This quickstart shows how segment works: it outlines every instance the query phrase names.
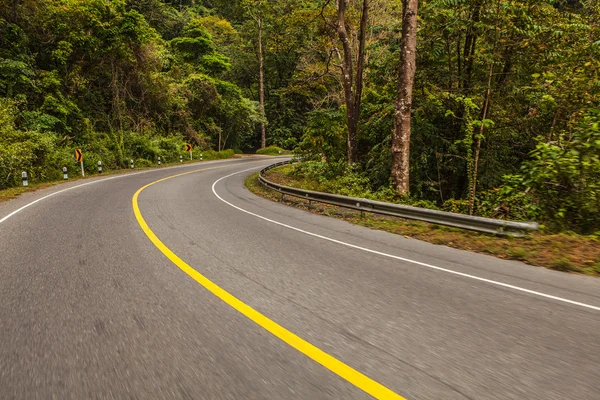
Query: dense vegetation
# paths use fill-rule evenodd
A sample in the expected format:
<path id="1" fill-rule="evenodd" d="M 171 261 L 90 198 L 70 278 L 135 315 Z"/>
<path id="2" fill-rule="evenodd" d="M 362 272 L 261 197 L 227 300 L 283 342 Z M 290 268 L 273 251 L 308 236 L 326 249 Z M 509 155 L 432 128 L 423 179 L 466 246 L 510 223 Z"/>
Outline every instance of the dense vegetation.
<path id="1" fill-rule="evenodd" d="M 17 184 L 22 170 L 27 170 L 36 181 L 60 176 L 62 166 L 75 167 L 72 161 L 73 148 L 83 148 L 87 168 L 94 169 L 98 159 L 108 168 L 124 167 L 132 157 L 139 167 L 154 163 L 160 155 L 163 160 L 176 160 L 184 152 L 184 142 L 191 142 L 203 150 L 254 146 L 254 127 L 260 118 L 257 104 L 244 96 L 240 87 L 225 78 L 231 67 L 231 59 L 219 51 L 223 44 L 235 41 L 235 31 L 229 22 L 213 16 L 204 7 L 176 8 L 163 2 L 104 0 L 9 1 L 1 0 L 0 5 L 0 188 Z"/>
<path id="2" fill-rule="evenodd" d="M 175 157 L 187 140 L 204 149 L 240 148 L 252 152 L 261 145 L 261 125 L 265 125 L 267 145 L 295 150 L 314 162 L 298 172 L 332 180 L 340 176 L 383 199 L 395 195 L 392 183 L 392 138 L 401 62 L 403 6 L 408 0 L 112 0 L 60 0 L 34 1 L 0 0 L 0 188 L 17 184 L 18 173 L 25 168 L 42 175 L 45 166 L 72 165 L 71 153 L 74 146 L 114 167 L 124 166 L 130 157 L 149 162 L 158 156 Z M 600 6 L 593 0 L 436 0 L 420 3 L 410 145 L 410 198 L 404 200 L 455 211 L 506 218 L 540 220 L 553 229 L 594 233 L 600 230 Z M 348 164 L 349 106 L 357 112 L 355 153 Z M 355 102 L 349 102 L 345 76 L 350 64 L 357 79 L 349 81 Z M 346 6 L 343 25 L 347 34 L 347 49 L 340 36 L 340 4 Z M 260 102 L 264 91 L 264 113 Z"/>

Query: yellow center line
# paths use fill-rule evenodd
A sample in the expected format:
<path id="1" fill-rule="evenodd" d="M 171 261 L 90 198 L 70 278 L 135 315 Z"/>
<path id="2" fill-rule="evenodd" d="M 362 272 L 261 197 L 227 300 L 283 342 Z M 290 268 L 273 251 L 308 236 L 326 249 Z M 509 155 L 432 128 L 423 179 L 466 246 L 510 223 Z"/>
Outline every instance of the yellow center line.
<path id="1" fill-rule="evenodd" d="M 199 284 L 227 304 L 270 333 L 303 354 L 375 398 L 386 399 L 405 400 L 403 397 L 313 345 L 285 328 L 243 302 L 208 279 L 185 262 L 166 246 L 151 230 L 141 214 L 138 202 L 138 198 L 142 191 L 151 186 L 166 180 L 197 172 L 230 167 L 228 165 L 185 172 L 157 180 L 142 187 L 135 193 L 132 199 L 133 210 L 138 223 L 146 235 L 159 250 L 172 262 Z"/>

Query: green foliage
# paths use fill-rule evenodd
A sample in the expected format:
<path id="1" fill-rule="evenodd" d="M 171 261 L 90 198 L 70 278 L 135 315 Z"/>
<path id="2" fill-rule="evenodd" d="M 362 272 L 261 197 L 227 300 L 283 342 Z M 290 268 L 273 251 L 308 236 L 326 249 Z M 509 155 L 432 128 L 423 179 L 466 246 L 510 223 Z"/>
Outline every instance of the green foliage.
<path id="1" fill-rule="evenodd" d="M 335 162 L 344 159 L 346 148 L 344 142 L 345 135 L 344 116 L 342 110 L 315 110 L 308 115 L 308 123 L 301 141 L 299 148 L 299 153 L 305 158 L 314 158 L 319 159 L 322 157 L 329 161 Z"/>
<path id="2" fill-rule="evenodd" d="M 308 185 L 310 189 L 349 196 L 379 201 L 390 202 L 435 209 L 438 208 L 431 202 L 408 198 L 401 198 L 391 186 L 385 186 L 374 189 L 366 173 L 358 170 L 357 166 L 353 167 L 348 165 L 343 159 L 335 162 L 314 161 L 310 161 L 294 164 L 292 169 L 289 174 L 295 178 L 301 180 Z"/>
<path id="3" fill-rule="evenodd" d="M 219 158 L 219 150 L 230 147 L 253 153 L 260 143 L 260 123 L 266 123 L 268 145 L 294 150 L 302 158 L 317 162 L 305 175 L 324 182 L 333 191 L 417 204 L 458 212 L 468 212 L 469 191 L 476 182 L 475 214 L 510 219 L 536 219 L 553 229 L 599 232 L 597 127 L 600 92 L 600 14 L 596 2 L 571 3 L 520 0 L 499 3 L 474 0 L 435 0 L 421 4 L 411 140 L 411 197 L 397 199 L 390 188 L 391 138 L 397 89 L 401 10 L 401 1 L 383 0 L 371 8 L 366 46 L 368 52 L 358 136 L 360 160 L 353 168 L 346 167 L 346 120 L 337 55 L 341 50 L 335 26 L 335 2 L 288 0 L 266 2 L 250 0 L 163 1 L 159 0 L 51 0 L 42 2 L 0 2 L 0 159 L 1 187 L 19 184 L 15 174 L 26 168 L 38 177 L 58 169 L 49 163 L 66 163 L 72 168 L 71 151 L 80 146 L 86 153 L 86 166 L 99 159 L 109 168 L 125 167 L 131 157 L 140 165 L 154 165 L 159 155 L 169 161 L 183 155 L 182 143 L 192 143 L 209 158 Z M 265 113 L 259 109 L 257 19 L 261 20 L 265 82 Z M 356 41 L 361 2 L 349 2 L 347 26 L 351 40 Z M 487 116 L 482 120 L 489 67 L 493 67 Z M 481 142 L 477 174 L 474 167 L 478 138 Z"/>
<path id="4" fill-rule="evenodd" d="M 202 152 L 203 158 L 205 160 L 212 160 L 223 159 L 232 158 L 235 154 L 234 150 L 230 149 L 229 149 L 218 152 L 213 150 L 209 150 Z"/>
<path id="5" fill-rule="evenodd" d="M 559 134 L 556 141 L 546 142 L 541 140 L 532 154 L 532 158 L 523 164 L 521 175 L 509 177 L 512 181 L 507 186 L 511 195 L 527 195 L 542 217 L 553 222 L 559 228 L 577 229 L 585 233 L 592 233 L 599 230 L 600 226 L 600 110 L 591 109 L 576 118 L 569 130 Z"/>
<path id="6" fill-rule="evenodd" d="M 191 3 L 174 5 L 158 0 L 95 0 L 91 1 L 52 0 L 23 4 L 0 3 L 0 113 L 2 117 L 0 145 L 0 188 L 20 184 L 17 174 L 26 169 L 34 180 L 53 179 L 63 166 L 73 167 L 71 152 L 78 147 L 83 149 L 86 168 L 93 173 L 97 161 L 102 161 L 107 169 L 126 167 L 132 157 L 138 166 L 155 164 L 159 156 L 165 161 L 175 161 L 183 154 L 183 143 L 193 143 L 200 151 L 218 147 L 237 147 L 249 141 L 259 118 L 256 105 L 246 98 L 237 85 L 223 78 L 231 66 L 231 59 L 222 52 L 214 40 L 232 39 L 237 33 L 227 21 L 207 15 L 207 10 Z M 229 157 L 229 152 L 219 152 L 215 158 Z"/>
<path id="7" fill-rule="evenodd" d="M 273 155 L 271 156 L 279 155 L 285 152 L 285 150 L 279 147 L 275 146 L 269 146 L 271 147 L 262 148 L 257 150 L 255 154 L 268 155 Z"/>

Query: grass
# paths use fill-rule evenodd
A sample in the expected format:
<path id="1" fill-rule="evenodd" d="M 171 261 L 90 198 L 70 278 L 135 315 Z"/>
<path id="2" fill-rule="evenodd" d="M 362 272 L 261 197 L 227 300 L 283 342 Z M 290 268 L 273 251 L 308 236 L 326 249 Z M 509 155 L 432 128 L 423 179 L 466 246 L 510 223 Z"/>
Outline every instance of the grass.
<path id="1" fill-rule="evenodd" d="M 360 212 L 318 203 L 309 204 L 306 200 L 287 196 L 285 203 L 304 210 L 345 220 L 354 224 L 405 236 L 435 244 L 491 255 L 502 259 L 517 260 L 532 265 L 560 271 L 578 273 L 600 277 L 600 242 L 599 238 L 568 234 L 552 234 L 534 233 L 522 238 L 500 237 L 415 221 Z M 245 179 L 246 188 L 258 195 L 276 201 L 281 201 L 281 194 L 265 188 L 258 182 L 258 172 Z M 269 179 L 277 183 L 314 190 L 314 184 L 303 187 L 301 181 L 295 181 L 285 173 L 284 168 L 270 172 Z"/>
<path id="2" fill-rule="evenodd" d="M 283 155 L 287 155 L 291 154 L 291 152 L 276 146 L 269 146 L 269 147 L 258 149 L 255 154 L 266 155 L 276 156 Z"/>

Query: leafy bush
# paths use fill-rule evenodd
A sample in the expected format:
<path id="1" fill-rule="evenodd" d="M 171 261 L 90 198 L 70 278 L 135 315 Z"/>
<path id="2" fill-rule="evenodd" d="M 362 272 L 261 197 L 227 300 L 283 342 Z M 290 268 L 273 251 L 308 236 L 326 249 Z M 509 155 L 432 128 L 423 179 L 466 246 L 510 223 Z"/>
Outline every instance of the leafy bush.
<path id="1" fill-rule="evenodd" d="M 286 151 L 285 150 L 276 146 L 269 146 L 271 147 L 262 148 L 257 150 L 255 154 L 268 155 L 279 155 Z"/>
<path id="2" fill-rule="evenodd" d="M 349 196 L 379 201 L 404 204 L 435 209 L 438 209 L 432 202 L 423 200 L 417 201 L 410 198 L 403 198 L 399 197 L 393 187 L 389 185 L 385 186 L 381 186 L 375 190 L 372 189 L 372 185 L 366 173 L 358 170 L 358 166 L 351 167 L 343 160 L 335 162 L 309 161 L 295 164 L 289 174 L 289 175 L 301 180 L 308 184 L 310 189 Z M 314 185 L 309 184 L 314 181 Z"/>
<path id="3" fill-rule="evenodd" d="M 593 109 L 578 118 L 571 130 L 560 135 L 557 141 L 548 142 L 541 140 L 532 154 L 532 159 L 524 163 L 521 174 L 506 177 L 506 184 L 503 192 L 508 198 L 519 199 L 522 204 L 530 204 L 524 212 L 539 216 L 550 223 L 554 229 L 570 229 L 582 233 L 592 233 L 600 230 L 600 110 Z"/>
<path id="4" fill-rule="evenodd" d="M 522 177 L 516 176 L 505 176 L 505 186 L 480 193 L 477 198 L 477 215 L 485 217 L 513 220 L 539 220 L 543 217 L 537 201 L 528 190 L 515 190 L 516 187 L 523 188 Z M 468 212 L 468 202 L 465 202 L 466 207 L 465 212 Z"/>
<path id="5" fill-rule="evenodd" d="M 234 150 L 230 149 L 229 149 L 218 152 L 219 158 L 223 159 L 232 158 L 235 154 Z"/>
<path id="6" fill-rule="evenodd" d="M 211 160 L 224 159 L 231 158 L 235 155 L 234 150 L 229 149 L 218 152 L 213 150 L 207 150 L 202 152 L 203 158 L 203 160 Z"/>
<path id="7" fill-rule="evenodd" d="M 100 160 L 105 170 L 129 167 L 129 159 L 134 159 L 136 168 L 155 166 L 160 156 L 163 163 L 178 162 L 180 156 L 188 157 L 184 150 L 185 140 L 179 136 L 161 137 L 150 131 L 142 134 L 123 131 L 108 133 L 100 133 L 85 128 L 80 138 L 80 144 L 65 140 L 53 132 L 23 131 L 16 129 L 15 120 L 19 113 L 14 101 L 0 98 L 0 189 L 21 185 L 21 171 L 27 171 L 31 183 L 62 179 L 62 168 L 67 167 L 70 175 L 74 176 L 80 173 L 80 168 L 73 158 L 73 150 L 79 146 L 83 151 L 85 172 L 91 174 L 97 173 L 97 165 Z M 204 153 L 204 159 L 226 159 L 234 156 L 234 149 L 217 152 L 210 150 Z"/>

